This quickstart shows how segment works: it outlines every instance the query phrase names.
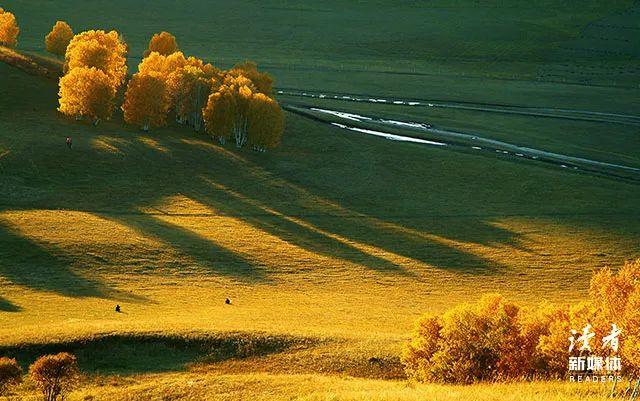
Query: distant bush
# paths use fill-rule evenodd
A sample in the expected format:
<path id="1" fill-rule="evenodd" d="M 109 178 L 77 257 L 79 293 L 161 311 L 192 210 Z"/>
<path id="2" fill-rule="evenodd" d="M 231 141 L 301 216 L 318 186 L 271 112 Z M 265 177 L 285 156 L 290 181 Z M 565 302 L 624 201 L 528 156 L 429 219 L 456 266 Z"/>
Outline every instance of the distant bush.
<path id="1" fill-rule="evenodd" d="M 12 385 L 18 384 L 21 380 L 22 370 L 15 360 L 10 358 L 2 357 L 0 360 L 0 395 L 4 395 L 8 387 Z"/>
<path id="2" fill-rule="evenodd" d="M 10 12 L 6 11 L 0 7 L 0 45 L 8 47 L 13 48 L 17 45 L 17 40 L 20 30 L 16 20 L 15 15 Z"/>
<path id="3" fill-rule="evenodd" d="M 79 371 L 76 357 L 68 353 L 61 353 L 54 355 L 44 355 L 34 362 L 30 367 L 29 372 L 31 377 L 43 394 L 45 401 L 56 401 L 60 395 L 62 395 L 74 385 L 78 377 Z"/>
<path id="4" fill-rule="evenodd" d="M 164 31 L 158 34 L 154 34 L 149 43 L 148 49 L 144 52 L 144 57 L 148 57 L 151 53 L 156 52 L 162 55 L 167 56 L 174 53 L 178 51 L 178 47 L 176 39 L 174 35 Z"/>
<path id="5" fill-rule="evenodd" d="M 567 365 L 569 356 L 587 356 L 592 354 L 604 357 L 614 355 L 611 347 L 605 346 L 602 339 L 612 333 L 614 323 L 625 334 L 617 353 L 624 359 L 623 372 L 640 377 L 640 260 L 633 263 L 626 263 L 616 275 L 606 268 L 596 273 L 591 280 L 589 300 L 570 306 L 555 307 L 545 303 L 535 308 L 523 308 L 505 301 L 500 295 L 485 295 L 477 303 L 459 305 L 439 316 L 425 316 L 418 321 L 412 339 L 405 347 L 402 358 L 408 376 L 420 381 L 433 381 L 463 383 L 470 383 L 475 381 L 538 377 L 558 377 L 567 373 Z M 572 330 L 582 330 L 587 324 L 597 341 L 593 341 L 591 350 L 569 349 L 569 339 Z"/>
<path id="6" fill-rule="evenodd" d="M 457 306 L 439 317 L 428 316 L 419 320 L 412 340 L 405 349 L 402 359 L 409 376 L 422 381 L 437 381 L 461 383 L 522 377 L 531 375 L 544 363 L 542 355 L 536 350 L 540 336 L 547 334 L 549 322 L 558 314 L 557 310 L 546 305 L 536 309 L 524 309 L 505 301 L 500 295 L 486 295 L 477 303 Z"/>
<path id="7" fill-rule="evenodd" d="M 47 52 L 61 56 L 65 55 L 67 47 L 74 36 L 72 29 L 65 21 L 57 21 L 50 33 L 47 34 L 45 38 L 45 44 Z"/>

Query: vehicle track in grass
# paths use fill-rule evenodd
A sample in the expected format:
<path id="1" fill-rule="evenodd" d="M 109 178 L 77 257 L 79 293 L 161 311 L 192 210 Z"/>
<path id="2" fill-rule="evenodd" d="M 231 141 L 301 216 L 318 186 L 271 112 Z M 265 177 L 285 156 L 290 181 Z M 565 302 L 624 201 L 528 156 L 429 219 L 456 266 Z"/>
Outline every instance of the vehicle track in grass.
<path id="1" fill-rule="evenodd" d="M 384 138 L 390 140 L 401 142 L 405 142 L 468 153 L 473 152 L 480 155 L 507 158 L 513 160 L 524 160 L 552 165 L 564 169 L 640 184 L 640 168 L 577 157 L 541 150 L 492 139 L 473 134 L 435 128 L 429 124 L 362 115 L 349 112 L 304 105 L 283 104 L 285 110 L 341 129 Z"/>
<path id="2" fill-rule="evenodd" d="M 366 94 L 357 94 L 326 92 L 298 89 L 280 89 L 275 92 L 280 96 L 333 100 L 349 102 L 418 107 L 438 109 L 454 109 L 480 112 L 521 115 L 535 117 L 560 119 L 640 126 L 640 116 L 620 113 L 614 113 L 576 109 L 541 107 L 492 103 L 483 103 L 416 98 L 400 98 Z"/>

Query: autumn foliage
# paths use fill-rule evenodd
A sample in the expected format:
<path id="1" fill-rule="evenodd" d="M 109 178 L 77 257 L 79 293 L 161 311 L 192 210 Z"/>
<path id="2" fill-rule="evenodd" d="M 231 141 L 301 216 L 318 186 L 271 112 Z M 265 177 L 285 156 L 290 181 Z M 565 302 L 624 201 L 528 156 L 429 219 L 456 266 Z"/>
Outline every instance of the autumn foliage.
<path id="1" fill-rule="evenodd" d="M 589 300 L 573 305 L 554 306 L 544 303 L 535 308 L 524 308 L 506 301 L 500 295 L 487 295 L 474 304 L 462 304 L 439 316 L 425 316 L 417 322 L 411 341 L 405 347 L 402 358 L 408 375 L 416 380 L 458 383 L 470 383 L 476 381 L 539 377 L 560 377 L 567 373 L 568 360 L 570 356 L 613 356 L 613 351 L 601 341 L 594 341 L 591 351 L 569 348 L 569 338 L 573 330 L 579 331 L 588 325 L 595 338 L 602 339 L 612 332 L 612 325 L 616 324 L 624 334 L 618 354 L 622 358 L 624 372 L 637 377 L 640 373 L 640 260 L 633 263 L 626 263 L 616 275 L 608 269 L 601 270 L 592 277 Z"/>
<path id="2" fill-rule="evenodd" d="M 154 34 L 149 43 L 148 49 L 144 52 L 144 57 L 146 57 L 153 52 L 157 52 L 161 55 L 167 56 L 174 53 L 178 51 L 178 48 L 175 36 L 167 32 L 164 31 L 158 34 Z"/>
<path id="3" fill-rule="evenodd" d="M 267 73 L 258 71 L 257 64 L 250 61 L 245 61 L 245 62 L 237 64 L 230 70 L 228 72 L 229 75 L 236 77 L 241 75 L 250 79 L 254 85 L 257 91 L 271 97 L 273 88 L 273 78 Z"/>
<path id="4" fill-rule="evenodd" d="M 57 21 L 53 27 L 51 32 L 45 36 L 45 40 L 46 50 L 51 53 L 56 55 L 63 56 L 65 55 L 67 47 L 74 35 L 72 29 L 66 22 L 62 21 Z"/>
<path id="5" fill-rule="evenodd" d="M 127 72 L 126 59 L 127 46 L 121 41 L 119 35 L 116 31 L 107 32 L 99 30 L 90 30 L 74 36 L 66 49 L 65 60 L 65 73 L 77 67 L 97 68 L 108 75 L 116 91 L 124 81 Z"/>
<path id="6" fill-rule="evenodd" d="M 126 122 L 140 127 L 145 130 L 166 125 L 169 115 L 173 115 L 178 123 L 190 126 L 199 131 L 203 128 L 222 143 L 232 139 L 238 147 L 251 146 L 254 150 L 261 151 L 278 146 L 284 130 L 284 115 L 278 103 L 273 97 L 273 80 L 269 74 L 259 71 L 255 62 L 246 62 L 236 65 L 228 71 L 223 71 L 195 57 L 187 57 L 177 49 L 175 37 L 166 31 L 153 36 L 143 59 L 138 66 L 138 71 L 128 82 L 121 108 Z M 77 118 L 90 117 L 95 122 L 109 118 L 114 109 L 114 99 L 126 77 L 126 58 L 127 46 L 117 32 L 87 31 L 73 37 L 66 48 L 64 70 L 66 74 L 60 81 L 60 112 Z M 60 21 L 48 37 L 62 30 Z"/>
<path id="7" fill-rule="evenodd" d="M 12 385 L 18 384 L 21 380 L 22 374 L 22 370 L 17 363 L 15 359 L 5 358 L 7 357 L 0 357 L 0 396 L 4 395 L 8 387 Z"/>
<path id="8" fill-rule="evenodd" d="M 12 13 L 0 8 L 0 45 L 13 48 L 17 45 L 17 39 L 20 31 L 15 17 Z"/>
<path id="9" fill-rule="evenodd" d="M 118 33 L 114 31 L 108 32 L 94 30 L 81 33 L 73 37 L 66 49 L 64 70 L 66 75 L 59 80 L 59 111 L 66 115 L 77 118 L 90 117 L 96 125 L 101 119 L 109 119 L 115 108 L 114 99 L 119 88 L 126 78 L 127 69 L 126 62 L 126 54 L 127 46 L 120 39 Z"/>
<path id="10" fill-rule="evenodd" d="M 127 123 L 138 125 L 146 131 L 151 127 L 157 127 L 165 125 L 168 111 L 170 106 L 169 99 L 169 94 L 166 88 L 166 83 L 164 77 L 158 72 L 136 73 L 129 82 L 125 96 L 125 101 L 122 107 L 124 114 L 124 118 Z"/>
<path id="11" fill-rule="evenodd" d="M 281 108 L 275 100 L 260 92 L 251 79 L 241 74 L 227 74 L 222 84 L 210 95 L 204 112 L 204 116 L 207 132 L 222 140 L 231 139 L 235 141 L 237 147 L 241 147 L 248 143 L 258 150 L 275 147 L 279 143 L 284 126 L 284 119 Z"/>
<path id="12" fill-rule="evenodd" d="M 73 116 L 77 118 L 88 117 L 95 122 L 101 119 L 108 119 L 112 114 L 115 106 L 114 101 L 116 92 L 110 77 L 101 70 L 94 67 L 89 68 L 85 67 L 79 67 L 73 69 L 60 79 L 59 86 L 59 106 L 58 110 L 62 113 L 69 116 Z"/>
<path id="13" fill-rule="evenodd" d="M 45 401 L 55 401 L 75 384 L 79 374 L 76 356 L 65 352 L 54 355 L 45 355 L 36 360 L 30 367 L 29 371 L 31 378 L 35 383 L 38 388 L 42 391 Z"/>

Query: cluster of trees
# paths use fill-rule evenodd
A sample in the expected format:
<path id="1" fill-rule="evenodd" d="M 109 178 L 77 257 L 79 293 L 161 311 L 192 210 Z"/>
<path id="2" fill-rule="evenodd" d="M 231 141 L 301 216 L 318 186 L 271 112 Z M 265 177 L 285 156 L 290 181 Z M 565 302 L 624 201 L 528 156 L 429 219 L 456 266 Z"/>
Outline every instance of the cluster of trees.
<path id="1" fill-rule="evenodd" d="M 15 15 L 10 12 L 6 11 L 0 6 L 0 45 L 12 48 L 16 46 L 18 37 L 20 30 L 16 20 Z"/>
<path id="2" fill-rule="evenodd" d="M 64 393 L 72 387 L 76 382 L 79 376 L 79 370 L 76 357 L 71 354 L 62 352 L 54 355 L 45 355 L 36 360 L 29 368 L 29 376 L 36 386 L 42 393 L 44 401 L 54 401 L 64 397 Z M 5 395 L 10 386 L 19 384 L 22 380 L 23 371 L 14 359 L 4 357 L 0 359 L 0 396 Z"/>
<path id="3" fill-rule="evenodd" d="M 175 37 L 166 31 L 153 36 L 136 73 L 127 82 L 122 107 L 125 122 L 138 126 L 145 131 L 166 125 L 171 114 L 179 124 L 191 126 L 197 131 L 204 130 L 222 143 L 232 139 L 238 147 L 251 146 L 254 150 L 263 151 L 279 144 L 284 128 L 284 115 L 278 103 L 273 97 L 273 81 L 269 74 L 258 71 L 256 64 L 251 62 L 240 63 L 225 72 L 195 57 L 186 57 L 179 49 Z M 59 111 L 66 115 L 80 119 L 88 116 L 96 125 L 103 119 L 110 119 L 115 109 L 115 100 L 127 77 L 126 55 L 128 47 L 116 31 L 87 31 L 74 36 L 71 26 L 59 20 L 45 39 L 48 52 L 65 55 L 64 74 L 59 83 Z"/>
<path id="4" fill-rule="evenodd" d="M 127 72 L 126 60 L 127 46 L 121 39 L 116 31 L 107 32 L 100 30 L 91 30 L 74 36 L 66 48 L 65 54 L 64 75 L 59 82 L 59 111 L 66 115 L 81 119 L 88 116 L 97 125 L 101 119 L 109 119 L 113 113 L 116 95 L 125 80 Z"/>
<path id="5" fill-rule="evenodd" d="M 168 114 L 173 113 L 178 123 L 188 125 L 200 132 L 203 128 L 222 143 L 232 139 L 239 148 L 249 144 L 255 150 L 263 151 L 279 144 L 284 127 L 284 118 L 281 108 L 272 95 L 273 80 L 267 73 L 259 72 L 255 63 L 248 62 L 239 64 L 227 71 L 223 71 L 194 57 L 186 57 L 179 51 L 175 38 L 167 32 L 162 32 L 151 39 L 146 55 L 128 84 L 122 108 L 126 122 L 140 126 L 143 130 L 166 125 Z"/>
<path id="6" fill-rule="evenodd" d="M 601 339 L 611 334 L 613 323 L 624 333 L 617 354 L 621 357 L 624 373 L 634 377 L 640 377 L 640 260 L 633 263 L 626 263 L 616 275 L 608 269 L 601 270 L 593 276 L 590 285 L 589 299 L 574 305 L 554 306 L 545 303 L 534 308 L 522 307 L 506 301 L 499 295 L 487 295 L 475 304 L 464 304 L 450 310 L 439 316 L 425 316 L 418 321 L 411 340 L 404 349 L 402 359 L 409 376 L 420 381 L 467 383 L 484 380 L 499 380 L 536 377 L 561 377 L 567 374 L 568 362 L 570 356 L 612 356 L 612 350 L 600 341 L 592 341 L 592 351 L 581 350 L 577 346 L 571 351 L 569 338 L 573 330 L 581 331 L 588 324 L 596 339 Z"/>

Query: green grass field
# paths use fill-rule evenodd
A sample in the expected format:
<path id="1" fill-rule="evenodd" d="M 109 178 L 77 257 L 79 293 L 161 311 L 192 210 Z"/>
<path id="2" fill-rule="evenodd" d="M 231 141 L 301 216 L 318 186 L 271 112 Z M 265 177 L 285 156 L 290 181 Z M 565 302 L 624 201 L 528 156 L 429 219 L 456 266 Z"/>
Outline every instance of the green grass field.
<path id="1" fill-rule="evenodd" d="M 521 303 L 578 301 L 585 296 L 592 270 L 640 257 L 640 184 L 527 160 L 390 141 L 345 130 L 289 112 L 282 146 L 264 155 L 219 145 L 206 136 L 174 125 L 146 133 L 124 125 L 120 114 L 96 127 L 63 118 L 57 111 L 57 83 L 0 63 L 0 351 L 26 364 L 40 352 L 73 349 L 88 377 L 70 399 L 198 399 L 409 400 L 420 399 L 553 400 L 600 399 L 606 395 L 606 387 L 561 383 L 522 383 L 457 386 L 417 385 L 404 381 L 398 356 L 416 318 L 426 312 L 438 312 L 487 292 L 499 292 Z M 152 33 L 165 29 L 175 34 L 183 51 L 225 65 L 252 58 L 275 76 L 277 88 L 404 99 L 576 110 L 637 116 L 640 103 L 638 60 L 638 3 L 585 1 L 567 6 L 558 1 L 510 2 L 433 1 L 408 3 L 331 1 L 316 5 L 300 2 L 183 2 L 157 1 L 152 5 L 119 1 L 103 3 L 30 1 L 6 1 L 2 7 L 15 12 L 22 29 L 18 50 L 42 55 L 43 37 L 57 19 L 67 20 L 75 29 L 114 28 L 123 33 L 131 48 L 130 65 L 135 66 Z M 639 125 L 487 112 L 280 96 L 280 101 L 406 121 L 415 121 L 570 156 L 640 168 Z M 23 395 L 33 392 L 28 381 L 17 390 Z M 65 136 L 74 137 L 73 150 L 65 148 Z M 116 302 L 124 307 L 122 315 L 112 312 Z"/>

